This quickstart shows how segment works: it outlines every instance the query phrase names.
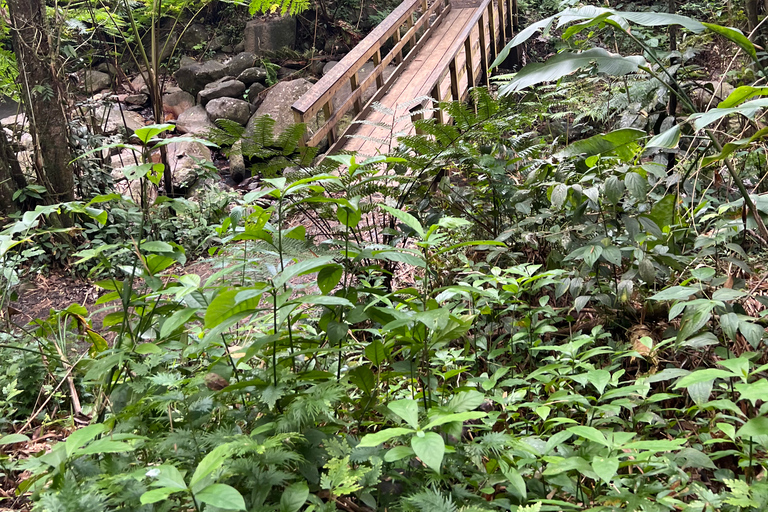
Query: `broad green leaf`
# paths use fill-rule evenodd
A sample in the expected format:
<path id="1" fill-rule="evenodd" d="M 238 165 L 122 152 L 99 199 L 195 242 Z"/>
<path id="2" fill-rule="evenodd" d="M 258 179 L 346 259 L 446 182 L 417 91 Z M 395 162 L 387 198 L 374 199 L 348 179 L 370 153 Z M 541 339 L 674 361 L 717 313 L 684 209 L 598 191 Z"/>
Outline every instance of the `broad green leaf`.
<path id="1" fill-rule="evenodd" d="M 158 488 L 143 493 L 140 498 L 140 502 L 142 505 L 146 505 L 155 503 L 166 500 L 169 496 L 173 494 L 182 491 L 177 488 Z"/>
<path id="2" fill-rule="evenodd" d="M 318 287 L 323 294 L 329 294 L 339 283 L 343 275 L 343 267 L 338 264 L 332 264 L 323 267 L 318 273 L 317 280 Z"/>
<path id="3" fill-rule="evenodd" d="M 728 97 L 717 105 L 718 108 L 729 108 L 734 107 L 747 100 L 756 96 L 763 96 L 768 95 L 768 87 L 740 86 L 731 92 Z"/>
<path id="4" fill-rule="evenodd" d="M 725 159 L 735 152 L 748 147 L 761 140 L 768 135 L 768 128 L 762 128 L 749 138 L 742 139 L 735 141 L 726 143 L 719 154 L 712 156 L 708 156 L 702 159 L 702 167 L 706 166 L 712 163 L 720 161 Z"/>
<path id="5" fill-rule="evenodd" d="M 727 108 L 717 108 L 711 109 L 704 113 L 697 113 L 690 116 L 688 120 L 693 122 L 694 126 L 697 131 L 705 128 L 711 124 L 728 115 L 735 114 L 740 114 L 750 119 L 754 118 L 755 114 L 761 109 L 768 106 L 768 99 L 758 99 L 745 102 L 737 107 Z"/>
<path id="6" fill-rule="evenodd" d="M 592 460 L 592 469 L 607 485 L 617 473 L 620 461 L 618 457 L 612 457 L 608 458 L 595 456 Z"/>
<path id="7" fill-rule="evenodd" d="M 195 471 L 189 483 L 189 487 L 192 488 L 206 477 L 219 468 L 224 462 L 230 454 L 232 448 L 230 443 L 225 443 L 216 447 L 203 458 L 197 466 Z"/>
<path id="8" fill-rule="evenodd" d="M 169 488 L 179 490 L 186 490 L 187 488 L 181 473 L 175 466 L 169 464 L 149 468 L 145 475 L 152 479 L 150 483 L 151 486 L 156 487 Z"/>
<path id="9" fill-rule="evenodd" d="M 255 287 L 239 288 L 233 288 L 219 293 L 211 302 L 208 306 L 205 316 L 205 327 L 210 329 L 220 324 L 226 320 L 239 314 L 250 311 L 254 311 L 258 308 L 265 290 L 265 285 Z"/>
<path id="10" fill-rule="evenodd" d="M 689 395 L 695 404 L 700 405 L 706 404 L 710 398 L 713 386 L 713 380 L 706 380 L 708 381 L 699 382 L 688 385 L 686 389 Z"/>
<path id="11" fill-rule="evenodd" d="M 578 436 L 592 441 L 607 447 L 611 446 L 610 444 L 602 432 L 593 427 L 580 425 L 567 428 L 566 430 L 571 433 Z"/>
<path id="12" fill-rule="evenodd" d="M 394 413 L 405 421 L 410 426 L 414 429 L 418 429 L 418 405 L 416 401 L 412 399 L 402 399 L 396 401 L 390 402 L 387 407 Z"/>
<path id="13" fill-rule="evenodd" d="M 440 468 L 445 452 L 445 445 L 441 436 L 434 432 L 427 432 L 422 436 L 416 435 L 411 438 L 411 445 L 416 455 L 423 463 L 440 474 Z"/>
<path id="14" fill-rule="evenodd" d="M 419 238 L 423 240 L 425 237 L 426 233 L 418 220 L 409 213 L 396 209 L 386 205 L 379 205 L 381 209 L 387 212 L 391 215 L 399 220 L 418 234 Z"/>
<path id="15" fill-rule="evenodd" d="M 768 436 L 768 419 L 764 416 L 758 416 L 747 421 L 736 433 L 736 437 L 741 438 L 764 436 Z"/>
<path id="16" fill-rule="evenodd" d="M 734 377 L 733 372 L 725 370 L 711 368 L 709 369 L 698 370 L 680 378 L 672 388 L 675 389 L 685 388 L 693 384 L 710 381 L 719 378 L 727 378 Z"/>
<path id="17" fill-rule="evenodd" d="M 600 369 L 601 370 L 592 370 L 587 373 L 587 380 L 597 389 L 598 393 L 602 395 L 607 385 L 610 381 L 611 375 L 609 371 Z"/>
<path id="18" fill-rule="evenodd" d="M 412 457 L 414 453 L 413 449 L 409 446 L 395 446 L 387 451 L 384 457 L 385 462 L 394 462 L 402 459 L 408 457 Z"/>
<path id="19" fill-rule="evenodd" d="M 480 406 L 484 402 L 485 398 L 484 394 L 474 390 L 467 391 L 462 391 L 454 395 L 445 407 L 449 411 L 455 413 L 473 410 Z"/>
<path id="20" fill-rule="evenodd" d="M 30 438 L 25 435 L 21 434 L 11 434 L 0 437 L 0 446 L 11 444 L 20 443 L 30 441 Z"/>
<path id="21" fill-rule="evenodd" d="M 175 125 L 171 124 L 156 124 L 152 125 L 148 125 L 135 130 L 133 135 L 146 145 L 150 140 L 165 131 L 171 131 L 175 129 Z"/>
<path id="22" fill-rule="evenodd" d="M 638 172 L 627 172 L 624 177 L 624 184 L 631 195 L 636 199 L 643 201 L 647 199 L 648 185 L 647 179 L 642 177 Z"/>
<path id="23" fill-rule="evenodd" d="M 727 301 L 736 300 L 748 295 L 746 292 L 729 288 L 720 288 L 713 293 L 712 298 L 713 300 L 726 302 Z"/>
<path id="24" fill-rule="evenodd" d="M 280 503 L 280 512 L 298 512 L 302 507 L 309 496 L 309 489 L 307 483 L 303 481 L 300 481 L 285 488 L 281 496 Z"/>
<path id="25" fill-rule="evenodd" d="M 75 451 L 106 431 L 107 429 L 106 425 L 100 423 L 87 426 L 76 430 L 71 434 L 68 437 L 65 442 L 66 453 L 69 458 Z"/>
<path id="26" fill-rule="evenodd" d="M 308 274 L 319 271 L 322 267 L 334 261 L 332 256 L 325 256 L 321 257 L 307 259 L 289 266 L 287 267 L 272 280 L 273 286 L 276 288 L 280 288 L 294 277 Z"/>
<path id="27" fill-rule="evenodd" d="M 187 307 L 176 311 L 169 317 L 165 319 L 161 327 L 160 334 L 160 338 L 164 338 L 168 336 L 180 327 L 188 322 L 195 314 L 198 310 L 198 308 Z"/>
<path id="28" fill-rule="evenodd" d="M 646 147 L 654 147 L 670 149 L 676 148 L 679 142 L 681 134 L 681 130 L 680 125 L 675 124 L 670 128 L 663 132 L 654 136 L 646 143 Z"/>
<path id="29" fill-rule="evenodd" d="M 234 488 L 225 484 L 212 484 L 202 490 L 194 495 L 197 500 L 203 503 L 216 507 L 229 510 L 245 510 L 245 503 L 241 494 Z"/>
<path id="30" fill-rule="evenodd" d="M 625 444 L 622 448 L 630 450 L 661 452 L 666 452 L 679 450 L 687 441 L 686 439 L 676 439 L 674 440 L 654 440 L 636 441 Z"/>
<path id="31" fill-rule="evenodd" d="M 763 378 L 759 380 L 751 383 L 741 383 L 735 384 L 734 388 L 739 394 L 741 400 L 749 400 L 754 408 L 758 400 L 765 401 L 768 396 L 768 380 Z"/>
<path id="32" fill-rule="evenodd" d="M 733 28 L 710 23 L 703 23 L 701 24 L 711 31 L 731 41 L 741 48 L 745 53 L 751 57 L 753 61 L 757 62 L 758 60 L 755 46 L 749 40 L 740 30 Z"/>
<path id="33" fill-rule="evenodd" d="M 373 365 L 377 367 L 381 365 L 386 359 L 386 352 L 383 344 L 379 340 L 375 339 L 370 342 L 364 351 L 365 356 Z"/>
<path id="34" fill-rule="evenodd" d="M 635 143 L 647 135 L 645 131 L 632 128 L 623 128 L 604 134 L 600 134 L 571 144 L 555 155 L 558 158 L 564 158 L 582 155 L 591 156 L 615 153 L 624 159 L 632 158 L 639 148 Z"/>
<path id="35" fill-rule="evenodd" d="M 104 438 L 95 441 L 84 447 L 77 449 L 74 453 L 74 455 L 78 456 L 94 454 L 115 453 L 119 453 L 132 451 L 136 448 L 131 444 L 124 442 L 110 440 L 112 439 Z"/>
<path id="36" fill-rule="evenodd" d="M 467 421 L 486 417 L 488 413 L 477 411 L 469 411 L 465 412 L 447 414 L 439 416 L 423 427 L 424 431 L 430 429 L 436 426 L 442 425 L 446 423 L 457 421 Z"/>
<path id="37" fill-rule="evenodd" d="M 676 202 L 677 196 L 672 194 L 668 194 L 654 204 L 649 215 L 662 230 L 676 223 Z"/>
<path id="38" fill-rule="evenodd" d="M 652 300 L 665 301 L 687 299 L 692 295 L 699 292 L 700 288 L 696 287 L 682 286 L 672 286 L 648 298 Z"/>
<path id="39" fill-rule="evenodd" d="M 501 472 L 511 485 L 513 493 L 524 500 L 527 498 L 527 488 L 524 480 L 516 468 L 511 466 L 501 459 L 499 462 Z"/>
<path id="40" fill-rule="evenodd" d="M 601 48 L 594 48 L 583 52 L 573 52 L 567 51 L 559 54 L 542 63 L 536 63 L 528 64 L 515 75 L 512 81 L 501 86 L 499 93 L 505 96 L 543 82 L 550 82 L 555 81 L 580 69 L 589 66 L 596 66 L 598 72 L 613 76 L 620 76 L 640 71 L 639 67 L 648 64 L 642 56 L 634 56 L 626 57 L 611 53 Z"/>
<path id="41" fill-rule="evenodd" d="M 393 438 L 415 432 L 414 430 L 406 428 L 396 427 L 398 428 L 389 428 L 378 432 L 365 435 L 357 446 L 360 447 L 374 447 L 386 442 Z"/>

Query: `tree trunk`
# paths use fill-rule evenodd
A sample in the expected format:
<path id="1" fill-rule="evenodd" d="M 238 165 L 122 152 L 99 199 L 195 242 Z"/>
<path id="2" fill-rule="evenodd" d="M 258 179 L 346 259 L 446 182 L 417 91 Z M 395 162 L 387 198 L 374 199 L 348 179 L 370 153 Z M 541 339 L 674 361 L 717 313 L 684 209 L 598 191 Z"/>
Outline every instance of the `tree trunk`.
<path id="1" fill-rule="evenodd" d="M 43 0 L 7 0 L 12 27 L 13 44 L 17 59 L 23 99 L 35 150 L 35 168 L 39 181 L 46 187 L 51 204 L 74 200 L 74 182 L 73 173 L 69 163 L 72 159 L 68 139 L 68 125 L 65 113 L 64 93 L 56 72 L 58 60 L 54 47 L 50 41 L 51 33 L 46 25 L 45 6 Z"/>
<path id="2" fill-rule="evenodd" d="M 0 129 L 0 215 L 12 213 L 17 210 L 16 205 L 13 200 L 13 195 L 16 191 L 25 187 L 26 182 L 18 162 L 14 151 L 6 137 L 4 130 Z"/>

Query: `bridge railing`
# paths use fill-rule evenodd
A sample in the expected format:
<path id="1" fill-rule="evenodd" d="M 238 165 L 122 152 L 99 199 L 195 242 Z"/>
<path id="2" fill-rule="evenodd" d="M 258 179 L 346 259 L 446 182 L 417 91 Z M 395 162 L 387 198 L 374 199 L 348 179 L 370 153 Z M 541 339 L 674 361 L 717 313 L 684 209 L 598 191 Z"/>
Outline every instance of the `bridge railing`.
<path id="1" fill-rule="evenodd" d="M 376 91 L 388 88 L 396 79 L 408 61 L 416 54 L 422 42 L 427 40 L 433 28 L 439 24 L 450 9 L 450 0 L 436 0 L 430 5 L 424 0 L 404 0 L 395 10 L 307 92 L 292 105 L 296 123 L 309 123 L 323 110 L 323 120 L 315 131 L 305 138 L 304 143 L 309 146 L 317 146 L 325 137 L 331 145 L 338 139 L 337 126 L 342 117 L 352 108 L 356 115 L 363 110 L 363 93 L 375 84 Z M 334 110 L 334 98 L 347 82 L 353 92 Z M 373 60 L 374 70 L 363 80 L 359 80 L 359 71 L 369 60 Z M 383 72 L 394 61 L 398 66 L 388 79 L 384 79 Z M 392 47 L 383 55 L 387 41 L 392 38 Z"/>

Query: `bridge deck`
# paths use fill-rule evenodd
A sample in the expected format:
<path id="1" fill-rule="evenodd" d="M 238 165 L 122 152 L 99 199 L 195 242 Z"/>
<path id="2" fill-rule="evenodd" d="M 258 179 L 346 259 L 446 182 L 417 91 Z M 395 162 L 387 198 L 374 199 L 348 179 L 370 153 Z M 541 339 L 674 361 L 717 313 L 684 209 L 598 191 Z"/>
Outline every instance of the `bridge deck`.
<path id="1" fill-rule="evenodd" d="M 438 116 L 437 122 L 447 122 L 442 112 L 431 109 L 438 101 L 466 99 L 469 89 L 486 77 L 489 64 L 504 44 L 504 40 L 516 27 L 517 0 L 430 0 L 405 0 L 396 10 L 333 69 L 332 74 L 324 77 L 293 106 L 297 121 L 306 123 L 311 119 L 320 119 L 319 128 L 308 136 L 307 145 L 318 145 L 326 136 L 331 144 L 329 153 L 354 152 L 367 156 L 385 153 L 397 144 L 397 137 L 414 133 L 414 119 Z M 336 134 L 342 116 L 354 107 L 354 121 L 339 138 Z M 337 110 L 332 99 L 337 96 L 346 80 L 351 84 L 352 94 L 343 98 Z M 362 79 L 357 75 L 361 67 L 372 55 L 374 67 L 372 76 Z M 376 94 L 363 106 L 361 100 L 362 92 L 374 84 L 375 78 Z M 398 65 L 389 80 L 382 79 L 382 70 L 394 60 Z M 390 36 L 395 46 L 383 57 L 384 43 Z"/>

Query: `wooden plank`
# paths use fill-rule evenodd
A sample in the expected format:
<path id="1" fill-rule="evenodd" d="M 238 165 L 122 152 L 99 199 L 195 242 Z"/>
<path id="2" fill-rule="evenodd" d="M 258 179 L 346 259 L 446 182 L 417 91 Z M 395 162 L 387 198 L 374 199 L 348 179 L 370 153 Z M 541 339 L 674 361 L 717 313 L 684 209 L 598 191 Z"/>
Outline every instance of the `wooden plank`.
<path id="1" fill-rule="evenodd" d="M 481 16 L 477 23 L 478 28 L 479 32 L 480 54 L 480 58 L 482 73 L 484 76 L 485 85 L 489 87 L 488 73 L 488 69 L 489 65 L 486 49 L 485 27 Z"/>
<path id="2" fill-rule="evenodd" d="M 489 2 L 487 7 L 488 11 L 488 22 L 491 52 L 489 61 L 495 60 L 498 50 L 497 43 L 495 19 L 494 13 L 493 6 L 492 2 Z"/>
<path id="3" fill-rule="evenodd" d="M 498 7 L 498 13 L 499 27 L 500 39 L 501 47 L 503 47 L 505 40 L 506 42 L 507 35 L 505 19 L 505 12 L 504 6 L 506 0 L 496 0 Z"/>
<path id="4" fill-rule="evenodd" d="M 452 100 L 457 101 L 461 100 L 461 95 L 459 85 L 459 77 L 457 71 L 456 58 L 449 65 L 451 85 L 451 96 Z"/>
<path id="5" fill-rule="evenodd" d="M 358 76 L 357 72 L 350 76 L 350 86 L 353 93 L 359 89 Z M 354 101 L 354 108 L 355 114 L 359 113 L 362 109 L 362 103 L 359 94 Z"/>
<path id="6" fill-rule="evenodd" d="M 331 118 L 333 111 L 333 101 L 328 101 L 323 107 L 325 120 L 326 122 Z M 338 138 L 336 128 L 335 126 L 329 131 L 328 136 L 329 140 L 329 144 L 332 144 Z"/>

